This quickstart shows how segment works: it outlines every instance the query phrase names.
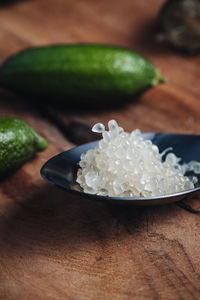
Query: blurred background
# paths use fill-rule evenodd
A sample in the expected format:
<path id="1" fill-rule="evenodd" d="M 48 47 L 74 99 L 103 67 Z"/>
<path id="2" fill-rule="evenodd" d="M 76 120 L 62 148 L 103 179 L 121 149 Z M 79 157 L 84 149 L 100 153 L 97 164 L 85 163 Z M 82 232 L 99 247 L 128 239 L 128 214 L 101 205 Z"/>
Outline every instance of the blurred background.
<path id="1" fill-rule="evenodd" d="M 74 43 L 81 42 L 113 44 L 128 47 L 137 51 L 149 58 L 162 72 L 170 81 L 181 85 L 181 80 L 183 75 L 187 81 L 187 85 L 184 84 L 184 88 L 190 92 L 196 90 L 198 93 L 198 86 L 194 87 L 194 80 L 199 74 L 199 69 L 191 64 L 191 58 L 165 45 L 165 43 L 160 43 L 156 37 L 158 16 L 161 8 L 166 1 L 160 0 L 138 1 L 132 0 L 116 1 L 112 0 L 106 1 L 79 0 L 73 1 L 67 0 L 47 1 L 43 0 L 27 1 L 1 0 L 0 13 L 0 59 L 1 63 L 9 55 L 28 47 L 61 43 Z M 199 58 L 196 58 L 196 64 L 199 63 Z M 190 86 L 193 85 L 192 91 Z M 184 68 L 184 75 L 182 71 Z"/>
<path id="2" fill-rule="evenodd" d="M 157 88 L 147 92 L 139 98 L 142 106 L 143 101 L 147 102 L 151 107 L 155 96 L 156 102 L 151 109 L 144 109 L 145 114 L 152 109 L 152 118 L 154 118 L 154 126 L 149 119 L 146 126 L 144 122 L 140 122 L 140 111 L 142 107 L 134 107 L 133 115 L 138 122 L 138 126 L 142 126 L 142 129 L 166 130 L 166 125 L 170 131 L 176 130 L 180 132 L 180 124 L 176 124 L 178 118 L 183 110 L 186 124 L 182 129 L 190 132 L 196 124 L 192 115 L 187 113 L 182 105 L 188 105 L 194 99 L 196 104 L 196 100 L 199 95 L 200 59 L 199 55 L 190 55 L 186 52 L 180 51 L 161 41 L 159 34 L 158 17 L 165 2 L 164 0 L 151 0 L 147 1 L 123 0 L 125 1 L 105 0 L 100 1 L 94 0 L 78 0 L 74 1 L 68 0 L 47 1 L 43 0 L 25 0 L 23 1 L 1 0 L 0 11 L 0 62 L 3 62 L 8 56 L 28 47 L 57 44 L 70 43 L 97 43 L 118 45 L 126 47 L 139 52 L 150 60 L 160 70 L 167 80 L 167 84 L 159 85 Z M 161 118 L 158 125 L 155 121 L 159 118 L 162 110 L 173 117 L 173 124 Z M 181 107 L 179 102 L 169 113 L 170 100 L 174 104 L 176 97 L 182 101 Z M 155 109 L 161 110 L 158 117 L 154 115 Z"/>
<path id="3" fill-rule="evenodd" d="M 138 97 L 139 104 L 135 103 L 122 111 L 116 111 L 81 115 L 73 114 L 72 120 L 76 119 L 91 126 L 93 122 L 101 120 L 109 120 L 114 114 L 115 118 L 122 122 L 126 121 L 124 125 L 129 130 L 137 126 L 143 130 L 187 132 L 192 132 L 199 127 L 195 116 L 199 104 L 198 99 L 199 95 L 200 59 L 199 54 L 191 55 L 186 52 L 178 50 L 162 41 L 159 34 L 158 17 L 165 1 L 161 0 L 138 1 L 132 0 L 117 1 L 113 0 L 75 0 L 59 0 L 55 1 L 35 0 L 14 1 L 10 0 L 1 1 L 0 10 L 0 62 L 4 61 L 8 56 L 28 47 L 68 43 L 98 43 L 124 46 L 136 51 L 148 58 L 159 69 L 168 81 Z M 63 128 L 63 120 L 66 116 L 59 115 L 59 126 Z M 65 120 L 64 128 L 68 126 Z"/>

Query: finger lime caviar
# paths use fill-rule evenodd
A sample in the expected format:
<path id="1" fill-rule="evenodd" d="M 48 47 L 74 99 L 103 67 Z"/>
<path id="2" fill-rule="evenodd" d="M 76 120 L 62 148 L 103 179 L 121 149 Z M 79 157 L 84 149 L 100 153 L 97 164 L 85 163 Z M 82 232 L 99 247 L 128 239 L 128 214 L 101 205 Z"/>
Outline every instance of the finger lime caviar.
<path id="1" fill-rule="evenodd" d="M 188 164 L 179 164 L 181 159 L 171 152 L 167 154 L 164 162 L 163 157 L 171 148 L 167 149 L 161 153 L 156 145 L 152 144 L 152 140 L 144 140 L 141 134 L 140 130 L 136 129 L 130 133 L 125 132 L 121 126 L 120 128 L 115 120 L 108 121 L 108 132 L 102 123 L 98 123 L 93 126 L 92 131 L 97 132 L 102 134 L 102 138 L 99 142 L 98 147 L 89 150 L 81 155 L 81 159 L 79 163 L 80 167 L 77 174 L 77 181 L 86 193 L 115 197 L 147 197 L 171 194 L 194 188 L 194 185 L 197 181 L 196 175 L 191 178 L 184 175 L 189 169 L 196 173 L 200 174 L 200 163 L 196 162 L 191 162 Z"/>

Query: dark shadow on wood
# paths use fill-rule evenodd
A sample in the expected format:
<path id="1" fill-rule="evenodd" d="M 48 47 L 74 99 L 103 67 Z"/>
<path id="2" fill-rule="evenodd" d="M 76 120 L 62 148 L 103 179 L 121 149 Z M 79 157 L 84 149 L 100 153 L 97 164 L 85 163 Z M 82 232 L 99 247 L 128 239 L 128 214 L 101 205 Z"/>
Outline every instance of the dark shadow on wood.
<path id="1" fill-rule="evenodd" d="M 19 252 L 33 254 L 39 247 L 48 251 L 49 247 L 52 252 L 64 248 L 66 252 L 73 252 L 77 247 L 81 248 L 90 243 L 99 243 L 104 247 L 111 238 L 120 238 L 120 235 L 129 234 L 141 233 L 141 235 L 146 234 L 147 228 L 147 215 L 159 214 L 159 208 L 112 205 L 105 203 L 79 198 L 48 184 L 44 183 L 40 188 L 36 187 L 28 187 L 21 191 L 22 196 L 16 198 L 16 191 L 8 188 L 8 186 L 4 185 L 5 192 L 10 199 L 14 199 L 13 204 L 2 221 L 0 232 L 1 239 L 0 246 L 0 253 L 6 249 L 10 254 Z M 9 179 L 8 185 L 13 184 Z"/>
<path id="2" fill-rule="evenodd" d="M 4 102 L 4 108 L 8 107 L 8 111 L 16 112 L 23 106 L 28 109 L 31 109 L 38 113 L 41 117 L 47 120 L 55 126 L 67 139 L 73 143 L 78 145 L 99 139 L 100 137 L 98 134 L 92 133 L 90 128 L 85 124 L 71 120 L 70 117 L 72 115 L 79 115 L 83 116 L 89 113 L 97 113 L 99 115 L 114 111 L 117 112 L 124 108 L 130 104 L 130 102 L 134 102 L 139 101 L 139 97 L 144 91 L 137 94 L 131 101 L 130 99 L 119 105 L 106 107 L 86 107 L 84 108 L 80 106 L 76 105 L 76 107 L 67 104 L 61 103 L 48 103 L 48 101 L 44 99 L 39 99 L 33 98 L 29 96 L 19 96 L 12 93 L 13 92 L 6 91 L 2 89 L 0 92 L 0 102 Z M 65 115 L 66 117 L 64 121 L 59 116 L 59 114 Z"/>
<path id="3" fill-rule="evenodd" d="M 0 0 L 0 8 L 2 5 L 2 7 L 6 6 L 10 6 L 15 4 L 19 2 L 25 2 L 26 1 L 27 3 L 27 0 Z"/>
<path id="4" fill-rule="evenodd" d="M 191 197 L 187 197 L 181 201 L 176 203 L 177 206 L 183 209 L 188 212 L 193 214 L 200 215 L 200 201 L 196 194 Z"/>

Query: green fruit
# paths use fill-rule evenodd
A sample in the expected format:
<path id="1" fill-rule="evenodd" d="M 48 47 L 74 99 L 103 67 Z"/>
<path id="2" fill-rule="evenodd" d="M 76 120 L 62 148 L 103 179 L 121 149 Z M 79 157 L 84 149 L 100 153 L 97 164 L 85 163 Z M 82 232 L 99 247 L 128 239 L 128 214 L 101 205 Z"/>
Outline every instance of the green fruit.
<path id="1" fill-rule="evenodd" d="M 161 37 L 161 39 L 165 40 L 175 47 L 185 50 L 192 53 L 200 51 L 200 0 L 168 0 L 164 5 L 161 10 L 159 17 L 159 22 Z"/>
<path id="2" fill-rule="evenodd" d="M 53 98 L 55 102 L 61 99 L 65 101 L 69 104 L 77 104 L 83 103 L 95 104 L 99 101 L 102 104 L 109 104 L 110 101 L 114 103 L 117 101 L 123 102 L 124 98 L 130 98 L 135 94 L 144 90 L 149 87 L 154 86 L 163 81 L 163 78 L 155 67 L 143 57 L 137 53 L 126 49 L 112 46 L 79 44 L 81 45 L 62 45 L 47 47 L 29 49 L 11 57 L 0 67 L 0 85 L 11 90 L 38 97 Z"/>
<path id="3" fill-rule="evenodd" d="M 33 156 L 36 152 L 44 150 L 47 146 L 46 140 L 40 136 L 26 123 L 21 120 L 15 118 L 7 117 L 0 117 L 0 176 L 6 174 L 21 165 Z"/>

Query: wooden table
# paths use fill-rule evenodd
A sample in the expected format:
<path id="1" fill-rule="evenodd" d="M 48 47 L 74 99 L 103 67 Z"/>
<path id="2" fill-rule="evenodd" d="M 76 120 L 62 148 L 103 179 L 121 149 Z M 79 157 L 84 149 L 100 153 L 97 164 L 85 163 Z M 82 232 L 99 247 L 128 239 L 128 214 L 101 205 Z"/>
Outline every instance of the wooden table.
<path id="1" fill-rule="evenodd" d="M 40 168 L 47 159 L 56 154 L 88 139 L 88 126 L 92 126 L 97 121 L 106 122 L 113 117 L 128 131 L 139 127 L 142 131 L 200 133 L 200 101 L 199 96 L 200 56 L 189 57 L 155 41 L 155 19 L 163 2 L 159 0 L 140 1 L 128 0 L 121 1 L 109 0 L 96 1 L 92 0 L 51 0 L 9 1 L 10 5 L 1 5 L 0 10 L 0 60 L 2 61 L 11 54 L 26 47 L 56 43 L 93 42 L 115 44 L 127 46 L 140 52 L 154 63 L 168 79 L 168 82 L 146 92 L 130 104 L 118 109 L 95 111 L 59 111 L 48 105 L 42 105 L 38 108 L 30 104 L 28 97 L 24 104 L 20 98 L 2 90 L 0 92 L 0 105 L 1 115 L 16 116 L 26 121 L 50 141 L 48 149 L 34 158 L 0 184 L 0 299 L 113 299 L 117 300 L 130 299 L 200 299 L 200 199 L 198 195 L 178 203 L 159 207 L 121 207 L 80 199 L 45 183 L 39 174 Z M 80 128 L 84 130 L 80 137 Z"/>

